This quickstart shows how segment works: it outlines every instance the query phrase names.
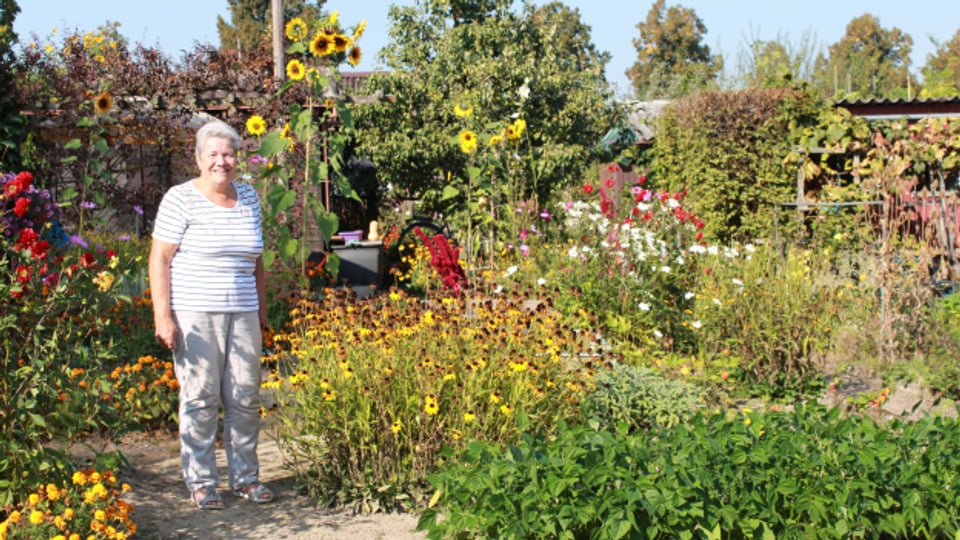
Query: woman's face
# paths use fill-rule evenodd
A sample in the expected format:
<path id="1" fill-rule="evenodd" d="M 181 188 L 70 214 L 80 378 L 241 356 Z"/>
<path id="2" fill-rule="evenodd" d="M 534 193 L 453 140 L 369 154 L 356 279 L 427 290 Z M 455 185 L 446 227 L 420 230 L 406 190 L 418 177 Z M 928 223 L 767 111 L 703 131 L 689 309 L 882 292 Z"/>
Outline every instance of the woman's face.
<path id="1" fill-rule="evenodd" d="M 201 177 L 217 183 L 228 182 L 233 180 L 237 165 L 237 155 L 230 140 L 225 138 L 217 137 L 211 137 L 204 144 L 197 161 Z"/>

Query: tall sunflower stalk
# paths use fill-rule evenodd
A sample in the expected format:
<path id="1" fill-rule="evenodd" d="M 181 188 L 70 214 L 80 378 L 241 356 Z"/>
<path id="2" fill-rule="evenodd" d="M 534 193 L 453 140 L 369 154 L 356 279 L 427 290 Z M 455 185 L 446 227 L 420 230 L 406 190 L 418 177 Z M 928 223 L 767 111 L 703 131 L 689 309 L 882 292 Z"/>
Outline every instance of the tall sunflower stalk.
<path id="1" fill-rule="evenodd" d="M 310 195 L 311 187 L 322 186 L 328 194 L 332 184 L 341 195 L 359 200 L 349 183 L 343 169 L 347 134 L 352 128 L 351 116 L 339 88 L 339 67 L 343 64 L 358 65 L 362 55 L 358 42 L 366 27 L 366 21 L 362 21 L 350 32 L 345 31 L 339 21 L 339 12 L 309 23 L 298 16 L 285 23 L 285 33 L 289 45 L 286 51 L 288 58 L 285 71 L 287 80 L 276 93 L 278 97 L 296 89 L 298 98 L 288 107 L 287 118 L 281 127 L 264 136 L 256 153 L 265 159 L 277 161 L 286 154 L 303 151 L 302 171 L 291 171 L 273 164 L 264 170 L 265 176 L 277 176 L 280 180 L 264 190 L 265 221 L 280 219 L 285 211 L 299 202 L 301 211 L 300 238 L 293 238 L 284 226 L 278 232 L 276 246 L 268 246 L 269 254 L 264 257 L 268 266 L 276 258 L 287 259 L 299 266 L 298 283 L 302 291 L 308 287 L 307 264 L 312 251 L 306 236 L 311 216 L 322 236 L 322 243 L 326 247 L 339 226 L 339 219 L 328 208 L 328 197 L 322 200 Z M 339 259 L 331 252 L 326 258 L 325 270 L 334 276 L 339 272 Z M 298 192 L 282 179 L 299 177 L 302 189 Z"/>

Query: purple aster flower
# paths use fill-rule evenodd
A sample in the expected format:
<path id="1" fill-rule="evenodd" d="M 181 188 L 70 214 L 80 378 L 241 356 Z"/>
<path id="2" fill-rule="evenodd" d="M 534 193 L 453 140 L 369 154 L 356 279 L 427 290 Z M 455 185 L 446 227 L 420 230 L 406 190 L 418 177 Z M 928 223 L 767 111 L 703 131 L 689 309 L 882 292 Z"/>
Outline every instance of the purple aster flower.
<path id="1" fill-rule="evenodd" d="M 77 235 L 71 235 L 69 239 L 72 244 L 77 245 L 84 248 L 88 248 L 88 244 L 86 242 L 81 236 Z"/>

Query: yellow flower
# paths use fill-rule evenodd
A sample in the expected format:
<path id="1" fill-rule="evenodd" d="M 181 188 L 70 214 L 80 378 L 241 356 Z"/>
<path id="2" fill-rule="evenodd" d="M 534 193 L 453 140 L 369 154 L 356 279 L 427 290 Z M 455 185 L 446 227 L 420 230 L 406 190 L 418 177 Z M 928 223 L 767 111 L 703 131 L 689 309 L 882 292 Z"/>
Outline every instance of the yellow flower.
<path id="1" fill-rule="evenodd" d="M 471 116 L 473 112 L 473 106 L 469 105 L 465 108 L 461 107 L 458 103 L 454 108 L 454 112 L 457 117 L 464 118 Z"/>
<path id="2" fill-rule="evenodd" d="M 337 11 L 333 11 L 330 15 L 328 21 L 330 25 L 336 25 L 339 18 L 339 12 Z"/>
<path id="3" fill-rule="evenodd" d="M 402 423 L 398 420 L 394 421 L 391 427 L 391 431 L 395 434 L 400 432 L 402 428 Z"/>
<path id="4" fill-rule="evenodd" d="M 297 59 L 291 59 L 286 66 L 286 73 L 289 79 L 296 81 L 303 79 L 306 73 L 306 69 L 303 63 Z"/>
<path id="5" fill-rule="evenodd" d="M 92 282 L 98 286 L 100 291 L 103 292 L 109 290 L 114 282 L 115 278 L 111 273 L 106 271 L 101 271 L 96 277 L 92 279 Z"/>
<path id="6" fill-rule="evenodd" d="M 257 115 L 252 115 L 246 122 L 246 129 L 251 135 L 258 136 L 262 135 L 266 130 L 266 122 L 261 116 Z"/>
<path id="7" fill-rule="evenodd" d="M 429 415 L 434 415 L 438 414 L 439 410 L 439 405 L 435 397 L 431 395 L 425 397 L 424 411 Z"/>
<path id="8" fill-rule="evenodd" d="M 99 521 L 105 521 L 106 519 L 106 513 L 103 509 L 99 509 L 94 512 L 94 519 L 98 520 Z"/>
<path id="9" fill-rule="evenodd" d="M 8 521 L 12 523 L 17 523 L 19 522 L 21 518 L 21 514 L 19 511 L 15 510 L 10 513 L 8 517 Z"/>
<path id="10" fill-rule="evenodd" d="M 475 418 L 475 414 L 471 412 L 468 411 L 463 414 L 463 418 L 464 422 L 468 423 L 472 423 L 473 422 Z"/>
<path id="11" fill-rule="evenodd" d="M 367 23 L 366 19 L 363 19 L 358 25 L 355 30 L 353 35 L 353 39 L 356 40 L 360 38 L 363 34 L 365 30 Z"/>
<path id="12" fill-rule="evenodd" d="M 352 44 L 352 39 L 346 35 L 337 33 L 333 37 L 333 48 L 335 52 L 339 53 L 343 53 L 347 51 Z"/>
<path id="13" fill-rule="evenodd" d="M 512 408 L 508 405 L 505 404 L 500 407 L 500 410 L 504 415 L 509 416 L 512 414 Z"/>
<path id="14" fill-rule="evenodd" d="M 513 124 L 514 131 L 517 138 L 521 137 L 526 127 L 526 122 L 521 118 L 517 118 Z"/>
<path id="15" fill-rule="evenodd" d="M 323 396 L 325 401 L 334 401 L 336 398 L 336 393 L 333 389 L 329 389 L 324 392 Z"/>
<path id="16" fill-rule="evenodd" d="M 489 142 L 490 146 L 496 146 L 502 144 L 502 143 L 504 139 L 502 135 L 492 135 Z"/>
<path id="17" fill-rule="evenodd" d="M 103 114 L 109 111 L 112 107 L 112 98 L 108 92 L 103 92 L 95 98 L 94 103 L 94 107 L 97 114 Z"/>
<path id="18" fill-rule="evenodd" d="M 348 62 L 351 66 L 356 67 L 361 62 L 362 58 L 362 54 L 361 50 L 358 46 L 354 46 L 349 49 L 348 55 Z"/>
<path id="19" fill-rule="evenodd" d="M 327 56 L 333 52 L 333 37 L 323 32 L 319 32 L 310 43 L 309 48 L 310 52 L 315 56 L 319 57 L 322 56 Z"/>
<path id="20" fill-rule="evenodd" d="M 78 471 L 73 474 L 72 478 L 72 482 L 76 485 L 84 486 L 87 482 L 87 477 L 82 471 Z"/>
<path id="21" fill-rule="evenodd" d="M 489 396 L 490 402 L 495 404 L 500 402 L 501 398 L 500 397 L 497 393 L 491 393 Z"/>
<path id="22" fill-rule="evenodd" d="M 31 507 L 36 505 L 39 504 L 40 500 L 40 496 L 36 493 L 31 493 L 28 498 L 28 503 Z"/>
<path id="23" fill-rule="evenodd" d="M 285 26 L 285 34 L 287 38 L 293 41 L 299 42 L 307 36 L 308 27 L 305 21 L 299 17 L 295 17 L 289 21 Z"/>
<path id="24" fill-rule="evenodd" d="M 69 521 L 72 520 L 75 515 L 75 511 L 71 508 L 66 508 L 64 511 L 62 516 L 65 521 Z"/>
<path id="25" fill-rule="evenodd" d="M 471 154 L 477 150 L 477 138 L 475 133 L 470 130 L 462 130 L 459 135 L 459 142 L 462 153 Z"/>
<path id="26" fill-rule="evenodd" d="M 39 525 L 44 522 L 44 518 L 45 516 L 43 512 L 38 510 L 33 510 L 30 514 L 29 518 L 29 522 L 34 525 Z"/>

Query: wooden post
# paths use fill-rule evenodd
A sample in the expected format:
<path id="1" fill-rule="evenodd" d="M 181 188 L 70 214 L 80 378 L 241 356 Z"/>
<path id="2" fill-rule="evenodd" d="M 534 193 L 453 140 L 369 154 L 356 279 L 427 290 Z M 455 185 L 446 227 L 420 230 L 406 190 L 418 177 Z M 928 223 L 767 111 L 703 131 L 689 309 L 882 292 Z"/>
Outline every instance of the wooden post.
<path id="1" fill-rule="evenodd" d="M 276 82 L 282 83 L 284 79 L 285 71 L 283 45 L 283 28 L 284 24 L 283 17 L 283 0 L 272 0 L 271 4 L 272 10 L 272 42 L 274 71 L 274 78 Z"/>

